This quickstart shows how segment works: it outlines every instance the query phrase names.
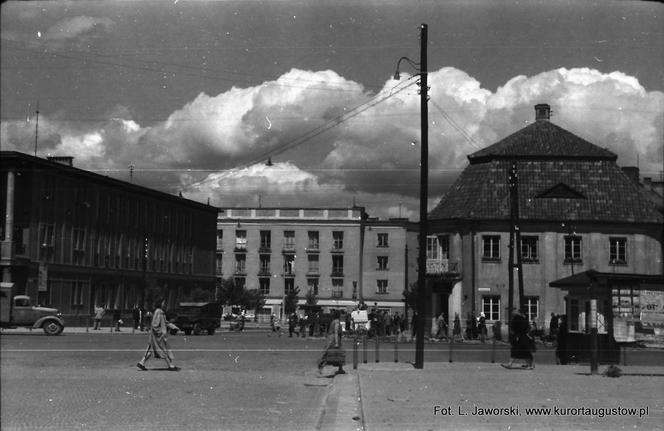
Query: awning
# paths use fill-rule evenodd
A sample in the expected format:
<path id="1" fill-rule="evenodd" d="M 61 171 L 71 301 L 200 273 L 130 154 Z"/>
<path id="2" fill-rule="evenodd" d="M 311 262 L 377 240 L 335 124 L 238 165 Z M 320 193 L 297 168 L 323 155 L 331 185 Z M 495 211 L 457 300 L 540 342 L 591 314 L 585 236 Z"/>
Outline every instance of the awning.
<path id="1" fill-rule="evenodd" d="M 593 284 L 600 289 L 611 289 L 615 286 L 623 286 L 628 285 L 635 290 L 647 290 L 664 291 L 664 275 L 624 273 L 600 272 L 592 269 L 548 283 L 550 287 L 579 292 L 579 291 L 588 289 Z"/>

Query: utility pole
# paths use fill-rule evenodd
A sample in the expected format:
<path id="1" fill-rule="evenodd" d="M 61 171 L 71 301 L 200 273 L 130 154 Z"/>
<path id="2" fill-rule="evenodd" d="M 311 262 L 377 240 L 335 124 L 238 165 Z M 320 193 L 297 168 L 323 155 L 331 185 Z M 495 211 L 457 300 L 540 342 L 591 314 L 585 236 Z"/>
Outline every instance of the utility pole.
<path id="1" fill-rule="evenodd" d="M 428 227 L 427 216 L 428 188 L 428 98 L 427 53 L 427 24 L 422 23 L 421 27 L 420 46 L 420 95 L 421 117 L 421 155 L 420 178 L 420 212 L 418 268 L 418 285 L 417 302 L 418 316 L 416 322 L 416 344 L 415 369 L 422 369 L 424 356 L 424 338 L 426 279 L 426 248 Z"/>
<path id="2" fill-rule="evenodd" d="M 35 135 L 35 139 L 34 156 L 37 157 L 38 141 L 38 130 L 39 110 L 39 101 L 37 101 L 36 112 L 36 122 Z"/>

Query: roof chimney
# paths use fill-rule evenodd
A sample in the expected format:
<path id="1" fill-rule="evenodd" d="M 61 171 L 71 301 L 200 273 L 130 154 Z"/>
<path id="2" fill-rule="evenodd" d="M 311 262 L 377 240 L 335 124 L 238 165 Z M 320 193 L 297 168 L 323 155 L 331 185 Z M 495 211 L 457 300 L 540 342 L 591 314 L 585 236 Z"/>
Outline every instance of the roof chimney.
<path id="1" fill-rule="evenodd" d="M 49 156 L 46 158 L 50 161 L 51 161 L 65 165 L 72 167 L 73 165 L 73 156 Z"/>
<path id="2" fill-rule="evenodd" d="M 550 105 L 546 104 L 538 104 L 536 105 L 535 106 L 536 116 L 536 120 L 549 120 L 551 111 L 550 109 Z"/>

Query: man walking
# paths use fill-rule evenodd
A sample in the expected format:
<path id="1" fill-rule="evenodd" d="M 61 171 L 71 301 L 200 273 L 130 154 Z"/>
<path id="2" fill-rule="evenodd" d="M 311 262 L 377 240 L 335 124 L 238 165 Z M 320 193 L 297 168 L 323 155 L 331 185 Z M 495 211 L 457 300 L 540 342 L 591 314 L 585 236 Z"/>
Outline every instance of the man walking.
<path id="1" fill-rule="evenodd" d="M 149 333 L 149 342 L 143 358 L 137 363 L 137 367 L 142 370 L 146 370 L 145 363 L 153 354 L 155 358 L 160 358 L 165 360 L 168 366 L 168 371 L 179 371 L 179 368 L 173 364 L 174 357 L 170 349 L 167 339 L 167 330 L 171 329 L 179 331 L 178 327 L 172 323 L 168 322 L 165 314 L 166 304 L 166 300 L 159 300 L 153 316 Z"/>

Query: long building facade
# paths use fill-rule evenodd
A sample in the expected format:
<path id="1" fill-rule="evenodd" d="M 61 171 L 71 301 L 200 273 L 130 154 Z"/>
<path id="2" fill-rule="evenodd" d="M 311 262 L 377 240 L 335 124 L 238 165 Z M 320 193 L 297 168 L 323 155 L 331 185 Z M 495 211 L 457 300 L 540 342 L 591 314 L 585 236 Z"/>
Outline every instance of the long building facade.
<path id="1" fill-rule="evenodd" d="M 0 179 L 0 204 L 5 215 L 2 225 L 1 267 L 3 283 L 12 283 L 18 293 L 29 294 L 37 303 L 57 307 L 63 314 L 68 325 L 87 324 L 95 305 L 104 307 L 109 313 L 127 314 L 135 305 L 149 307 L 154 296 L 164 296 L 172 307 L 197 289 L 210 292 L 213 300 L 215 282 L 214 263 L 217 208 L 83 170 L 75 168 L 70 157 L 44 159 L 16 152 L 3 152 Z"/>
<path id="2" fill-rule="evenodd" d="M 520 257 L 523 283 L 523 304 L 518 304 L 519 279 L 518 266 L 513 267 L 513 307 L 523 306 L 530 319 L 540 328 L 548 325 L 551 313 L 562 314 L 567 312 L 563 290 L 548 287 L 550 282 L 590 269 L 605 272 L 644 274 L 663 274 L 662 231 L 663 215 L 634 180 L 616 164 L 617 155 L 584 140 L 550 122 L 550 106 L 536 105 L 536 121 L 502 140 L 469 156 L 470 163 L 429 216 L 429 243 L 427 253 L 431 268 L 440 268 L 428 274 L 428 287 L 431 299 L 430 317 L 442 312 L 451 320 L 457 312 L 463 322 L 469 313 L 474 317 L 484 312 L 489 323 L 509 321 L 510 249 L 511 226 L 515 224 L 520 234 L 520 243 L 514 243 L 512 262 L 516 265 Z"/>
<path id="3" fill-rule="evenodd" d="M 408 251 L 408 243 L 414 241 L 413 226 L 406 220 L 381 221 L 368 218 L 363 207 L 341 208 L 225 208 L 220 210 L 217 228 L 217 253 L 216 268 L 218 280 L 229 278 L 251 290 L 258 290 L 267 300 L 262 313 L 282 316 L 284 296 L 292 289 L 299 289 L 300 303 L 304 303 L 304 296 L 311 291 L 323 309 L 344 309 L 350 311 L 361 302 L 380 309 L 404 312 L 403 291 L 408 285 L 408 267 L 412 267 L 416 250 Z"/>

